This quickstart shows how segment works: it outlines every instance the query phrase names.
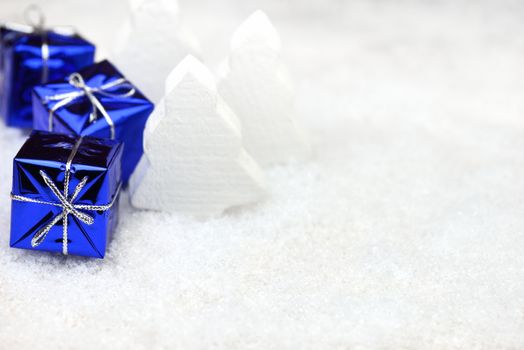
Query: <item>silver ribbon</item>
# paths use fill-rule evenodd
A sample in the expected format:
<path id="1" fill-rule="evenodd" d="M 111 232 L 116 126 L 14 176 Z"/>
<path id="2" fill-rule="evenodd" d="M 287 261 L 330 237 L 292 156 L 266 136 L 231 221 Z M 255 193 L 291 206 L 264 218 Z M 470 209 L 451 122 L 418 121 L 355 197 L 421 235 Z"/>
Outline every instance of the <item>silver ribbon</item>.
<path id="1" fill-rule="evenodd" d="M 47 36 L 47 32 L 45 30 L 45 17 L 42 11 L 39 6 L 33 5 L 29 5 L 24 14 L 25 19 L 27 24 L 33 28 L 34 32 L 40 33 L 42 38 L 42 42 L 41 53 L 43 62 L 42 67 L 41 84 L 48 82 L 49 72 L 49 67 L 48 63 L 50 55 Z"/>
<path id="2" fill-rule="evenodd" d="M 39 171 L 40 176 L 43 178 L 44 182 L 51 190 L 59 202 L 54 202 L 39 200 L 24 196 L 11 194 L 11 199 L 18 201 L 48 205 L 62 208 L 62 212 L 58 214 L 47 224 L 35 233 L 31 241 L 31 247 L 38 247 L 45 239 L 50 230 L 61 220 L 63 221 L 63 228 L 62 251 L 64 255 L 68 255 L 68 216 L 72 215 L 85 224 L 90 225 L 94 224 L 94 217 L 82 211 L 107 211 L 113 206 L 118 196 L 121 186 L 119 185 L 111 202 L 105 205 L 97 205 L 75 204 L 75 200 L 88 181 L 88 176 L 84 177 L 77 185 L 71 195 L 69 195 L 69 187 L 71 167 L 72 162 L 79 148 L 83 138 L 81 137 L 76 143 L 66 163 L 63 192 L 61 192 L 51 178 L 42 170 Z"/>
<path id="3" fill-rule="evenodd" d="M 136 90 L 126 79 L 122 78 L 114 80 L 99 87 L 92 87 L 86 84 L 82 76 L 78 73 L 74 73 L 69 76 L 68 83 L 79 90 L 66 93 L 46 97 L 44 102 L 47 103 L 50 101 L 59 101 L 49 110 L 48 125 L 49 131 L 53 131 L 53 123 L 55 112 L 59 109 L 68 105 L 78 98 L 86 96 L 92 105 L 92 110 L 89 116 L 89 122 L 92 123 L 98 119 L 98 111 L 103 116 L 110 128 L 111 139 L 115 139 L 116 132 L 114 123 L 102 104 L 96 97 L 95 94 L 116 98 L 123 98 L 130 97 L 135 94 Z M 125 87 L 130 89 L 126 92 L 121 94 L 112 93 L 107 90 L 117 87 Z"/>

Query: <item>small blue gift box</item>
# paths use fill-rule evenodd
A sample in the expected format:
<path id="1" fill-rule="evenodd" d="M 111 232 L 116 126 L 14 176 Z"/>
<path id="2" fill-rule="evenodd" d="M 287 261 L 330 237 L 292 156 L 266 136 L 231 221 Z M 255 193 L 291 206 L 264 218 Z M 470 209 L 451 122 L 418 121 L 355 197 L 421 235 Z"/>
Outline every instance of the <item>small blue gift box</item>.
<path id="1" fill-rule="evenodd" d="M 32 90 L 35 85 L 59 79 L 86 66 L 90 65 L 94 62 L 95 48 L 92 44 L 72 32 L 66 34 L 31 26 L 10 25 L 0 27 L 0 89 L 0 113 L 8 125 L 23 128 L 32 128 Z"/>
<path id="2" fill-rule="evenodd" d="M 11 231 L 10 247 L 100 258 L 104 257 L 107 244 L 117 224 L 118 218 L 118 202 L 121 185 L 121 168 L 122 144 L 114 140 L 83 137 L 37 131 L 33 131 L 14 159 L 13 172 Z"/>
<path id="3" fill-rule="evenodd" d="M 34 129 L 51 131 L 61 133 L 116 139 L 124 143 L 124 148 L 122 160 L 122 179 L 125 186 L 141 157 L 143 152 L 143 133 L 147 119 L 154 109 L 154 105 L 135 87 L 108 61 L 102 61 L 69 76 L 65 80 L 34 87 L 33 111 L 34 117 Z"/>

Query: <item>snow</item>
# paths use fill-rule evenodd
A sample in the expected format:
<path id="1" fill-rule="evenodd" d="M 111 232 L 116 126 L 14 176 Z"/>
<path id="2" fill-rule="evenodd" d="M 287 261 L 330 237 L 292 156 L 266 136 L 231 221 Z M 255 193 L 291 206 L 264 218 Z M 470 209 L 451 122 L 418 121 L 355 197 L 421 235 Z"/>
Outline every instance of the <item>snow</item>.
<path id="1" fill-rule="evenodd" d="M 184 20 L 200 39 L 205 60 L 214 70 L 227 53 L 230 36 L 243 19 L 259 7 L 266 11 L 282 36 L 284 54 L 296 81 L 298 117 L 313 141 L 313 161 L 272 168 L 269 172 L 269 197 L 262 203 L 202 222 L 183 216 L 136 211 L 124 205 L 120 227 L 104 261 L 35 253 L 8 248 L 10 166 L 0 167 L 0 340 L 2 347 L 23 349 L 68 348 L 225 348 L 480 349 L 516 349 L 524 347 L 524 161 L 524 37 L 523 4 L 517 1 L 318 1 L 184 1 L 180 5 Z M 67 3 L 49 0 L 45 4 L 57 21 L 67 15 L 97 42 L 110 49 L 112 27 L 124 5 L 114 1 L 88 29 L 101 0 Z M 24 135 L 18 130 L 0 128 L 0 157 L 6 165 L 23 142 Z M 2 15 L 14 17 L 24 1 L 2 0 Z"/>

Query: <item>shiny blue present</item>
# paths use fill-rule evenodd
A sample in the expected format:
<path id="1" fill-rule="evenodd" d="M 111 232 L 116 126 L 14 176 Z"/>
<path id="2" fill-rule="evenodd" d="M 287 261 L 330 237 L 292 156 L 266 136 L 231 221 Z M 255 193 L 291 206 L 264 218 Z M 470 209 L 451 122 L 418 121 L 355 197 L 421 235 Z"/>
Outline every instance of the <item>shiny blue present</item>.
<path id="1" fill-rule="evenodd" d="M 147 120 L 155 106 L 115 68 L 111 63 L 106 60 L 88 67 L 76 73 L 72 74 L 64 80 L 34 87 L 33 111 L 34 115 L 34 129 L 51 131 L 61 133 L 92 136 L 102 138 L 116 139 L 124 143 L 124 148 L 122 160 L 122 179 L 125 186 L 143 153 L 143 132 Z"/>
<path id="2" fill-rule="evenodd" d="M 17 248 L 46 251 L 100 258 L 104 257 L 107 244 L 118 222 L 118 202 L 121 185 L 121 159 L 123 147 L 121 143 L 111 140 L 51 133 L 43 131 L 33 131 L 14 159 L 13 172 L 11 227 L 10 246 Z"/>
<path id="3" fill-rule="evenodd" d="M 23 128 L 32 128 L 32 89 L 36 85 L 59 79 L 86 66 L 90 65 L 94 62 L 95 48 L 92 44 L 70 30 L 68 33 L 51 30 L 46 30 L 41 27 L 37 27 L 18 25 L 4 25 L 0 29 L 0 113 L 8 125 Z"/>

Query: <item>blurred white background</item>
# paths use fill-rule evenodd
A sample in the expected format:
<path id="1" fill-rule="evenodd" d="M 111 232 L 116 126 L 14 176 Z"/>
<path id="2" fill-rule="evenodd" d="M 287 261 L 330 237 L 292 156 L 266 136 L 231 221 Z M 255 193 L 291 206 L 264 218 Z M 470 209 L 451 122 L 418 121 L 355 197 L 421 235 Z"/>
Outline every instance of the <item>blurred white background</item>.
<path id="1" fill-rule="evenodd" d="M 76 348 L 83 346 L 121 348 L 270 348 L 441 349 L 445 348 L 516 349 L 524 347 L 524 23 L 524 4 L 520 1 L 379 1 L 236 1 L 180 1 L 181 20 L 201 40 L 202 60 L 214 70 L 227 54 L 230 35 L 243 19 L 258 8 L 266 11 L 282 35 L 284 56 L 295 78 L 297 115 L 309 134 L 315 155 L 311 162 L 273 168 L 270 173 L 270 196 L 264 203 L 205 222 L 125 208 L 117 236 L 105 261 L 59 258 L 8 249 L 10 166 L 0 167 L 1 204 L 0 269 L 0 343 L 9 348 Z M 68 1 L 40 0 L 51 24 L 75 24 L 83 34 L 101 47 L 100 56 L 110 55 L 127 8 L 125 1 Z M 0 128 L 0 160 L 7 165 L 24 138 L 18 131 Z M 1 19 L 20 20 L 27 0 L 0 0 Z"/>

